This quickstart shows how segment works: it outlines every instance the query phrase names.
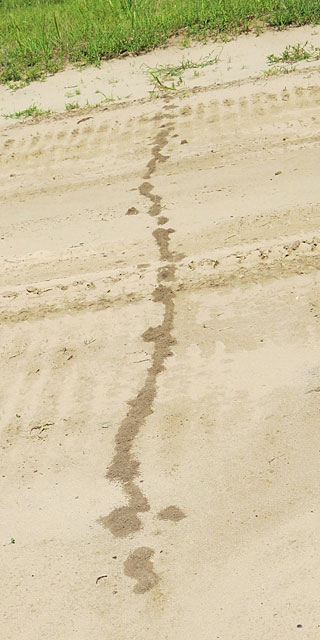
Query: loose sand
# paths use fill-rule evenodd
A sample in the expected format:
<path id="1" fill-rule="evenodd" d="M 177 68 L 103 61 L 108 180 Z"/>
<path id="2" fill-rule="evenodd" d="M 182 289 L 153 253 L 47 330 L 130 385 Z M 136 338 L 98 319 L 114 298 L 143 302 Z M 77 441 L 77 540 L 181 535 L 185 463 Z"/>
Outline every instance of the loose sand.
<path id="1" fill-rule="evenodd" d="M 223 46 L 220 62 L 199 71 L 201 76 L 185 75 L 179 92 L 149 98 L 150 85 L 139 65 L 176 64 L 184 57 L 198 61 L 220 47 L 212 44 L 183 51 L 177 47 L 105 64 L 100 70 L 68 71 L 15 92 L 0 88 L 1 113 L 23 109 L 35 102 L 44 109 L 64 110 L 66 85 L 85 86 L 80 99 L 90 99 L 99 88 L 95 76 L 118 75 L 120 99 L 112 105 L 27 123 L 0 120 L 1 181 L 0 282 L 1 353 L 0 397 L 1 485 L 1 638 L 8 640 L 263 640 L 314 639 L 320 630 L 319 492 L 320 312 L 319 280 L 320 252 L 320 212 L 319 147 L 320 78 L 316 63 L 301 63 L 293 73 L 265 77 L 266 55 L 307 39 L 319 45 L 316 28 L 242 37 Z"/>

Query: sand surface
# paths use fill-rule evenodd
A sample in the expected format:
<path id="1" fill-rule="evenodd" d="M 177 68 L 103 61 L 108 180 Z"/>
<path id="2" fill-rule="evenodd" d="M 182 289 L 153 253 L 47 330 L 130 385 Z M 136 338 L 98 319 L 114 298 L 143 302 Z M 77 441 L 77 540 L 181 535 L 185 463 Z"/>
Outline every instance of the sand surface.
<path id="1" fill-rule="evenodd" d="M 320 315 L 319 277 L 320 255 L 320 78 L 317 63 L 300 63 L 294 72 L 265 77 L 266 56 L 308 38 L 318 45 L 315 28 L 243 37 L 224 46 L 223 59 L 195 76 L 189 73 L 177 90 L 151 96 L 142 71 L 135 77 L 131 67 L 147 61 L 129 58 L 102 65 L 101 74 L 119 72 L 122 98 L 115 104 L 24 123 L 0 119 L 1 182 L 0 277 L 1 360 L 0 385 L 1 500 L 0 507 L 1 580 L 1 639 L 10 640 L 284 640 L 317 638 L 320 632 L 319 489 Z M 33 100 L 43 108 L 64 111 L 64 88 L 76 74 L 95 92 L 97 69 L 70 70 L 16 92 L 0 88 L 1 113 L 26 108 Z M 200 61 L 218 46 L 206 44 L 183 51 L 177 47 L 148 54 L 148 65 L 176 63 L 183 57 Z"/>

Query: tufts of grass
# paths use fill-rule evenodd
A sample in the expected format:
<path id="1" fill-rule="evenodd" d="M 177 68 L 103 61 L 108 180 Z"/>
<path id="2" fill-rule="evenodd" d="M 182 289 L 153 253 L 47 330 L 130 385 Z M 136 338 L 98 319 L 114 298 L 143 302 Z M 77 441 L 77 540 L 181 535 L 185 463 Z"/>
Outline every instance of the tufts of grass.
<path id="1" fill-rule="evenodd" d="M 65 104 L 65 109 L 68 111 L 75 110 L 80 108 L 80 106 L 78 102 L 70 102 Z"/>
<path id="2" fill-rule="evenodd" d="M 263 70 L 264 77 L 271 77 L 289 73 L 295 71 L 296 67 L 290 67 L 282 65 L 278 65 L 265 70 Z"/>
<path id="3" fill-rule="evenodd" d="M 188 59 L 183 59 L 180 65 L 175 66 L 171 65 L 159 65 L 154 68 L 147 67 L 146 72 L 153 86 L 153 90 L 172 91 L 176 90 L 183 82 L 183 74 L 188 70 L 193 70 L 195 75 L 199 76 L 199 70 L 215 64 L 219 61 L 219 56 L 209 57 L 209 56 L 197 62 L 194 62 Z"/>
<path id="4" fill-rule="evenodd" d="M 298 62 L 306 60 L 307 61 L 320 59 L 320 48 L 312 45 L 308 45 L 308 41 L 303 45 L 299 43 L 295 45 L 290 45 L 286 47 L 282 53 L 278 56 L 271 54 L 267 57 L 269 64 L 285 63 L 286 64 L 294 64 Z"/>
<path id="5" fill-rule="evenodd" d="M 181 34 L 186 43 L 190 38 L 225 37 L 231 34 L 247 31 L 258 26 L 259 31 L 269 25 L 280 29 L 286 26 L 320 22 L 320 0 L 82 0 L 0 0 L 0 81 L 16 86 L 41 78 L 62 68 L 68 63 L 83 65 L 92 64 L 99 65 L 102 60 L 128 53 L 136 54 L 166 43 L 172 35 Z"/>
<path id="6" fill-rule="evenodd" d="M 42 116 L 46 116 L 50 114 L 52 110 L 43 110 L 39 108 L 34 104 L 31 105 L 31 106 L 24 110 L 19 111 L 8 114 L 4 114 L 5 119 L 6 118 L 17 119 L 23 118 L 21 119 L 26 119 L 30 117 L 34 118 Z"/>
<path id="7" fill-rule="evenodd" d="M 103 96 L 103 100 L 102 98 L 101 102 L 113 102 L 117 99 L 115 97 L 111 96 L 107 96 L 104 92 L 100 90 L 96 90 L 95 94 L 99 94 Z"/>

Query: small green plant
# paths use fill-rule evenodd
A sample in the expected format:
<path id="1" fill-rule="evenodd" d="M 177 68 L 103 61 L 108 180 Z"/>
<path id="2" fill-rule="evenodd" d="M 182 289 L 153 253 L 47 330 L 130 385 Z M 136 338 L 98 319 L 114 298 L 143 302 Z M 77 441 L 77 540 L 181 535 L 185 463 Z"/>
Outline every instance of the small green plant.
<path id="1" fill-rule="evenodd" d="M 288 45 L 280 55 L 270 54 L 267 58 L 269 64 L 275 64 L 280 62 L 287 64 L 293 64 L 302 61 L 306 60 L 308 61 L 312 60 L 316 60 L 320 58 L 320 48 L 312 45 L 308 45 L 308 41 L 303 45 L 299 43 L 295 45 Z"/>
<path id="2" fill-rule="evenodd" d="M 283 74 L 287 74 L 291 72 L 295 71 L 296 67 L 294 67 L 288 68 L 287 66 L 281 65 L 283 66 L 275 66 L 271 68 L 262 71 L 265 77 L 270 77 L 279 75 Z"/>
<path id="3" fill-rule="evenodd" d="M 147 67 L 146 72 L 153 85 L 153 89 L 159 89 L 163 91 L 175 91 L 183 82 L 183 74 L 188 70 L 193 70 L 195 75 L 199 75 L 199 70 L 215 64 L 219 61 L 219 56 L 210 57 L 209 56 L 198 62 L 194 62 L 188 59 L 183 59 L 180 65 L 172 66 L 174 65 L 159 65 L 154 68 Z"/>
<path id="4" fill-rule="evenodd" d="M 43 110 L 39 108 L 34 104 L 31 105 L 31 106 L 24 110 L 15 112 L 9 114 L 5 114 L 2 116 L 6 118 L 17 119 L 21 118 L 25 119 L 30 117 L 34 118 L 42 116 L 49 115 L 51 112 L 51 110 Z"/>
<path id="5" fill-rule="evenodd" d="M 15 538 L 11 537 L 10 542 L 10 544 L 15 544 L 16 540 L 15 542 Z"/>
<path id="6" fill-rule="evenodd" d="M 99 94 L 103 96 L 103 100 L 100 102 L 114 102 L 115 100 L 116 99 L 112 96 L 108 96 L 103 92 L 100 90 L 96 90 L 95 94 Z"/>
<path id="7" fill-rule="evenodd" d="M 17 91 L 15 90 L 22 88 L 27 85 L 26 84 L 24 81 L 19 81 L 15 82 L 9 82 L 7 87 L 13 91 Z"/>
<path id="8" fill-rule="evenodd" d="M 180 42 L 180 46 L 183 48 L 186 48 L 190 46 L 190 35 L 186 33 L 184 33 Z"/>
<path id="9" fill-rule="evenodd" d="M 177 89 L 173 81 L 171 86 L 165 85 L 161 78 L 161 76 L 154 71 L 150 69 L 148 73 L 153 84 L 153 89 L 152 93 L 153 93 L 155 89 L 159 89 L 163 91 L 174 91 Z M 182 82 L 181 77 L 178 82 Z"/>
<path id="10" fill-rule="evenodd" d="M 69 91 L 68 91 L 63 95 L 68 98 L 72 98 L 76 95 L 80 95 L 81 92 L 80 89 L 76 89 L 75 92 Z"/>
<path id="11" fill-rule="evenodd" d="M 80 107 L 78 102 L 68 102 L 70 103 L 66 103 L 65 108 L 68 111 L 79 109 L 79 107 Z"/>

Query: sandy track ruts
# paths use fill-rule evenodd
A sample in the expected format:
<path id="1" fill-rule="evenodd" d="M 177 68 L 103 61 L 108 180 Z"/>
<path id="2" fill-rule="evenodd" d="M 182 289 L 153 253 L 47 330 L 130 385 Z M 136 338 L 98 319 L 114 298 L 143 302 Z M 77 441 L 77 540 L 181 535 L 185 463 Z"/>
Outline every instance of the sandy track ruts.
<path id="1" fill-rule="evenodd" d="M 154 128 L 159 123 L 156 105 L 144 105 L 139 108 L 148 112 L 135 117 L 129 114 L 131 106 L 116 112 L 97 114 L 97 123 L 71 129 L 71 119 L 63 123 L 52 122 L 17 128 L 15 137 L 5 141 L 2 152 L 6 160 L 2 165 L 4 187 L 0 197 L 3 205 L 18 213 L 12 225 L 10 215 L 2 224 L 2 240 L 12 240 L 9 253 L 10 263 L 2 262 L 0 276 L 6 284 L 21 283 L 19 262 L 14 259 L 15 247 L 30 226 L 42 241 L 47 234 L 47 225 L 54 224 L 61 227 L 63 221 L 67 232 L 71 197 L 77 203 L 82 196 L 86 206 L 84 211 L 75 212 L 80 226 L 84 218 L 99 227 L 100 239 L 109 235 L 108 224 L 117 233 L 115 218 L 138 231 L 136 245 L 142 246 L 142 253 L 136 263 L 143 262 L 144 240 L 139 231 L 136 218 L 119 218 L 119 184 L 125 180 L 134 193 L 139 175 L 145 163 L 145 145 L 151 145 Z M 158 167 L 158 174 L 173 176 L 182 170 L 187 175 L 197 161 L 198 173 L 215 170 L 218 182 L 228 166 L 242 165 L 245 158 L 252 163 L 263 154 L 266 160 L 292 154 L 302 148 L 309 155 L 309 150 L 318 145 L 319 92 L 317 86 L 297 86 L 271 92 L 269 84 L 265 91 L 221 100 L 212 99 L 209 91 L 206 102 L 202 99 L 193 103 L 187 100 L 178 105 L 174 137 L 188 135 L 188 147 L 177 148 L 176 137 L 169 141 L 168 152 L 170 156 L 167 163 Z M 73 247 L 67 244 L 67 251 L 37 253 L 34 260 L 24 255 L 23 269 L 27 282 L 50 278 L 52 270 L 59 276 L 99 271 L 120 261 L 121 253 L 112 246 L 100 242 L 101 250 L 89 251 L 75 241 Z M 224 225 L 220 238 L 215 227 L 213 241 L 218 249 L 239 233 L 236 220 L 229 219 Z M 23 215 L 29 203 L 35 202 L 41 210 L 50 212 L 49 221 L 47 212 L 33 220 Z M 133 201 L 139 207 L 140 201 L 129 192 L 121 205 L 123 217 Z M 303 217 L 303 231 L 317 226 L 313 215 L 311 220 L 307 212 Z M 283 229 L 278 228 L 278 234 L 286 235 L 288 220 L 291 225 L 291 212 L 285 214 Z M 261 232 L 263 239 L 268 231 L 268 222 L 265 212 Z M 35 172 L 29 153 L 30 149 L 38 168 Z M 244 215 L 241 224 L 251 226 L 252 219 L 246 220 Z M 304 200 L 293 222 L 300 218 L 301 208 L 306 206 Z M 96 199 L 96 210 L 91 211 L 92 198 Z M 57 198 L 54 212 L 51 202 L 53 198 Z M 101 202 L 97 197 L 97 190 L 101 190 Z M 39 248 L 43 248 L 46 243 L 39 240 Z M 226 185 L 222 184 L 219 192 L 226 190 Z M 278 227 L 282 223 L 276 213 Z M 255 228 L 260 226 L 258 214 Z M 259 135 L 262 126 L 266 135 Z M 57 149 L 60 155 L 55 163 Z M 74 158 L 78 158 L 75 171 Z M 175 147 L 174 156 L 169 152 Z M 271 219 L 274 211 L 268 213 Z M 238 180 L 242 180 L 241 171 Z"/>
<path id="2" fill-rule="evenodd" d="M 18 128 L 2 134 L 0 153 L 4 158 L 3 166 L 24 166 L 27 159 L 30 167 L 34 163 L 39 165 L 39 159 L 49 157 L 52 165 L 58 162 L 78 158 L 81 150 L 81 160 L 95 156 L 98 150 L 104 157 L 107 144 L 108 153 L 114 153 L 117 146 L 122 142 L 126 143 L 129 156 L 135 150 L 129 148 L 132 143 L 141 148 L 141 133 L 145 142 L 151 140 L 154 132 L 154 124 L 158 117 L 158 107 L 148 102 L 141 105 L 128 105 L 117 110 L 98 112 L 91 116 L 89 121 L 81 123 L 81 117 L 67 118 L 60 120 L 40 121 L 37 125 L 23 124 Z M 308 111 L 318 107 L 320 103 L 320 91 L 318 85 L 310 83 L 310 79 L 302 79 L 290 76 L 286 80 L 286 87 L 278 91 L 279 80 L 264 83 L 264 91 L 258 91 L 254 83 L 248 92 L 248 85 L 244 88 L 236 86 L 235 97 L 229 97 L 230 88 L 216 90 L 217 96 L 212 99 L 212 87 L 204 89 L 203 94 L 193 98 L 185 98 L 177 107 L 180 127 L 191 121 L 196 129 L 200 120 L 204 123 L 214 124 L 214 132 L 221 127 L 225 134 L 230 134 L 244 122 L 247 134 L 255 126 L 267 119 L 271 130 L 286 122 L 288 129 L 292 127 L 289 114 L 294 121 L 295 114 L 299 120 L 303 108 L 303 117 L 308 123 Z M 277 117 L 277 123 L 270 119 L 270 112 Z M 276 85 L 272 92 L 272 84 Z"/>
<path id="3" fill-rule="evenodd" d="M 216 623 L 218 637 L 284 639 L 289 618 L 290 640 L 301 618 L 300 599 L 315 629 L 307 575 L 297 591 L 283 582 L 289 556 L 295 577 L 303 566 L 299 554 L 287 549 L 286 537 L 304 544 L 309 531 L 313 542 L 316 530 L 298 525 L 301 505 L 308 504 L 308 519 L 315 502 L 317 395 L 319 388 L 316 348 L 319 332 L 318 272 L 320 261 L 320 190 L 318 181 L 320 89 L 316 79 L 292 75 L 267 82 L 265 88 L 251 84 L 198 91 L 183 100 L 167 98 L 89 115 L 93 119 L 79 124 L 80 116 L 13 128 L 2 138 L 0 203 L 6 214 L 1 224 L 0 305 L 2 364 L 0 394 L 3 461 L 3 537 L 16 537 L 16 545 L 6 545 L 2 597 L 6 638 L 32 637 L 35 621 L 43 640 L 72 638 L 100 640 L 106 635 L 123 640 L 130 629 L 133 638 L 209 640 Z M 277 601 L 291 610 L 274 623 Z M 276 552 L 280 565 L 275 579 L 269 570 Z M 300 467 L 307 458 L 310 462 L 301 480 Z M 251 616 L 246 628 L 241 622 L 243 611 Z M 259 575 L 263 575 L 266 597 L 261 594 Z M 308 437 L 300 431 L 301 419 Z"/>
<path id="4" fill-rule="evenodd" d="M 110 273 L 93 273 L 85 274 L 86 278 L 67 283 L 65 279 L 42 282 L 28 287 L 22 286 L 9 289 L 3 289 L 0 293 L 0 322 L 17 322 L 82 311 L 97 311 L 140 301 L 147 297 L 151 299 L 158 271 L 164 266 L 159 263 L 152 268 L 148 267 L 127 271 L 121 270 Z M 280 277 L 284 278 L 297 274 L 318 272 L 320 263 L 320 237 L 310 236 L 290 236 L 279 244 L 264 244 L 260 246 L 246 246 L 234 247 L 232 252 L 221 250 L 209 255 L 205 255 L 201 259 L 189 257 L 176 262 L 175 269 L 177 276 L 176 280 L 171 286 L 174 291 L 189 290 L 210 287 L 217 288 L 235 286 L 242 286 Z M 167 264 L 160 274 L 162 282 L 168 282 Z"/>

